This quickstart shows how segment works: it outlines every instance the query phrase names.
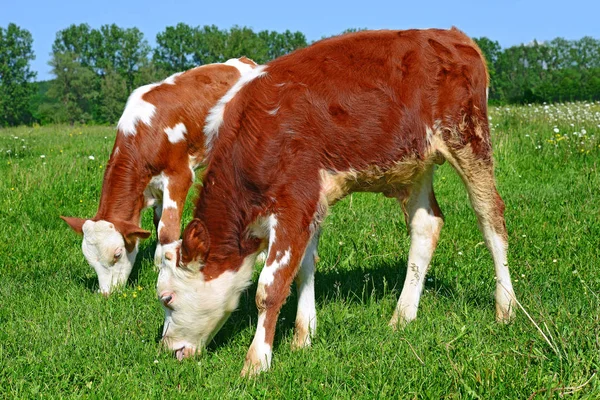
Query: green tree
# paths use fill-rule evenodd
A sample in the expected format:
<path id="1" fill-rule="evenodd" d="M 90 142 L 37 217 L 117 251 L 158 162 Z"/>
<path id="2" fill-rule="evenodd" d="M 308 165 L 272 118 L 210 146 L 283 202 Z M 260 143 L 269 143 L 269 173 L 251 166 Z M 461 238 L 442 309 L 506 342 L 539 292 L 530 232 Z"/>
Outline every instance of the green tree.
<path id="1" fill-rule="evenodd" d="M 30 84 L 35 77 L 36 73 L 31 71 L 29 63 L 35 58 L 32 48 L 33 39 L 29 31 L 20 28 L 11 22 L 6 29 L 0 27 L 0 126 L 28 123 L 32 120 L 29 108 L 29 102 L 35 88 Z"/>
<path id="2" fill-rule="evenodd" d="M 149 66 L 148 56 L 150 52 L 150 47 L 140 31 L 136 28 L 123 29 L 114 24 L 101 26 L 100 29 L 91 29 L 87 24 L 72 25 L 58 32 L 53 47 L 53 55 L 50 64 L 55 77 L 48 91 L 49 101 L 41 109 L 43 116 L 53 112 L 55 120 L 72 123 L 79 122 L 93 122 L 100 123 L 115 122 L 122 111 L 128 94 L 144 80 L 154 74 L 154 69 Z M 139 75 L 144 75 L 144 79 L 139 79 Z"/>
<path id="3" fill-rule="evenodd" d="M 306 47 L 308 43 L 304 34 L 300 32 L 292 32 L 287 29 L 284 33 L 280 33 L 273 31 L 262 31 L 258 33 L 258 36 L 264 44 L 266 48 L 265 56 L 265 60 L 260 62 L 266 62 L 286 54 L 302 47 Z"/>
<path id="4" fill-rule="evenodd" d="M 104 77 L 109 70 L 116 72 L 125 80 L 127 91 L 132 91 L 134 87 L 135 76 L 141 65 L 145 63 L 150 52 L 150 48 L 141 31 L 136 28 L 131 28 L 123 29 L 114 24 L 101 26 L 99 30 L 92 30 L 90 37 L 90 54 L 93 61 L 91 65 L 98 76 Z"/>
<path id="5" fill-rule="evenodd" d="M 495 100 L 499 100 L 498 85 L 496 71 L 496 63 L 498 62 L 498 58 L 501 52 L 501 47 L 499 43 L 486 37 L 472 38 L 474 40 L 481 50 L 486 60 L 488 71 L 490 78 L 489 99 L 493 101 Z"/>
<path id="6" fill-rule="evenodd" d="M 123 77 L 110 67 L 106 69 L 101 84 L 100 95 L 99 113 L 98 122 L 109 123 L 113 123 L 117 122 L 122 112 L 128 96 L 127 83 L 124 77 Z"/>
<path id="7" fill-rule="evenodd" d="M 73 124 L 77 122 L 82 123 L 90 122 L 92 118 L 92 104 L 98 97 L 98 91 L 94 89 L 96 82 L 96 76 L 91 67 L 82 65 L 78 60 L 79 56 L 70 52 L 54 54 L 49 64 L 55 77 L 48 91 L 48 97 L 58 100 L 55 106 L 47 106 L 55 113 L 53 122 L 67 122 Z M 49 112 L 46 108 L 45 112 Z"/>
<path id="8" fill-rule="evenodd" d="M 196 37 L 195 40 L 196 45 L 193 57 L 194 65 L 201 65 L 226 61 L 225 54 L 227 31 L 221 30 L 216 25 L 211 25 L 196 29 L 195 32 Z"/>
<path id="9" fill-rule="evenodd" d="M 194 65 L 194 53 L 197 47 L 198 34 L 197 29 L 183 23 L 179 23 L 174 27 L 170 26 L 166 28 L 164 32 L 158 33 L 156 37 L 157 46 L 154 50 L 153 55 L 153 60 L 157 68 L 163 71 L 167 75 L 192 68 Z"/>
<path id="10" fill-rule="evenodd" d="M 85 66 L 93 67 L 96 63 L 94 60 L 94 52 L 92 49 L 97 42 L 97 38 L 88 24 L 78 24 L 80 25 L 71 24 L 68 28 L 58 31 L 52 47 L 52 55 L 70 53 L 74 57 L 73 61 Z"/>

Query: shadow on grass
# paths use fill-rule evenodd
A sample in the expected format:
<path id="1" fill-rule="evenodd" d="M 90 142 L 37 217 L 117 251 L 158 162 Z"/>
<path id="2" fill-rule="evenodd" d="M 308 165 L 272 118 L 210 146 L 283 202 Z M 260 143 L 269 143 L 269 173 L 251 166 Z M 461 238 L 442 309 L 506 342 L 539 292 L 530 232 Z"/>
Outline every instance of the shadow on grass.
<path id="1" fill-rule="evenodd" d="M 127 282 L 128 285 L 136 285 L 138 284 L 141 268 L 142 260 L 151 260 L 151 264 L 154 265 L 154 255 L 156 250 L 157 244 L 156 240 L 153 242 L 147 242 L 140 250 L 138 254 L 130 275 Z"/>
<path id="2" fill-rule="evenodd" d="M 317 311 L 325 304 L 332 302 L 341 302 L 349 304 L 367 304 L 374 301 L 379 302 L 385 297 L 392 294 L 396 301 L 400 294 L 405 280 L 407 259 L 403 258 L 399 262 L 395 259 L 387 261 L 383 259 L 378 261 L 367 270 L 363 269 L 345 270 L 329 270 L 327 266 L 318 264 L 315 279 L 315 294 Z M 222 346 L 228 346 L 243 330 L 250 329 L 253 333 L 256 328 L 257 318 L 257 310 L 255 304 L 255 295 L 258 283 L 254 281 L 246 291 L 242 293 L 238 307 L 215 337 L 207 347 L 207 351 L 213 351 Z M 294 326 L 297 304 L 296 286 L 292 283 L 292 289 L 286 303 L 282 308 L 277 325 L 274 347 L 278 347 L 282 340 L 292 334 Z M 141 268 L 142 261 L 148 259 L 153 260 L 156 243 L 147 241 L 138 255 L 128 282 L 133 285 L 137 284 Z M 453 285 L 446 282 L 429 273 L 425 288 L 436 292 L 436 295 L 453 299 L 456 295 Z M 91 290 L 97 290 L 98 286 L 96 277 L 86 279 L 86 286 Z M 485 299 L 468 297 L 467 302 L 477 304 L 488 303 Z M 158 344 L 162 338 L 163 325 L 157 327 L 155 339 Z M 389 318 L 393 312 L 393 306 L 389 311 Z M 387 316 L 383 322 L 387 324 Z M 257 269 L 263 268 L 257 264 Z"/>
<path id="3" fill-rule="evenodd" d="M 406 259 L 399 263 L 382 261 L 376 264 L 374 268 L 368 270 L 336 271 L 327 271 L 319 272 L 318 265 L 315 280 L 315 293 L 317 312 L 325 304 L 331 302 L 341 302 L 353 304 L 365 304 L 373 301 L 378 302 L 393 292 L 396 299 L 400 295 L 406 274 Z M 248 328 L 255 332 L 257 320 L 257 311 L 254 298 L 258 284 L 255 282 L 242 294 L 238 308 L 208 346 L 208 351 L 212 351 L 222 346 L 226 346 L 242 331 Z M 293 333 L 297 304 L 297 296 L 295 284 L 293 283 L 291 293 L 281 311 L 277 325 L 274 344 L 276 349 L 283 339 Z M 452 287 L 430 274 L 424 288 L 434 290 L 439 295 L 451 298 L 455 295 Z M 390 319 L 393 312 L 393 306 L 389 311 Z M 387 319 L 381 323 L 387 323 Z"/>

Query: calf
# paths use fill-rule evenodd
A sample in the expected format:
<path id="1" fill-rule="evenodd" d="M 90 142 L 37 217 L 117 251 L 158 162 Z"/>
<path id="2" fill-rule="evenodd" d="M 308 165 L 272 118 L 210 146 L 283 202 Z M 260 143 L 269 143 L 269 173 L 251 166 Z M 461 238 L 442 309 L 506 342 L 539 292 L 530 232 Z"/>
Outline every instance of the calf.
<path id="1" fill-rule="evenodd" d="M 394 327 L 415 319 L 425 277 L 444 220 L 433 191 L 434 166 L 447 160 L 462 178 L 496 268 L 496 319 L 504 322 L 511 320 L 515 299 L 507 265 L 507 239 L 503 202 L 496 189 L 487 114 L 487 70 L 480 50 L 470 38 L 455 28 L 448 30 L 368 31 L 326 39 L 249 71 L 219 104 L 211 110 L 205 130 L 208 152 L 203 185 L 192 220 L 184 232 L 181 243 L 174 243 L 166 251 L 156 287 L 167 313 L 162 341 L 181 358 L 194 354 L 213 336 L 236 306 L 241 291 L 249 284 L 255 257 L 261 249 L 268 247 L 267 261 L 259 277 L 256 298 L 258 325 L 242 373 L 253 374 L 270 367 L 276 322 L 281 307 L 289 293 L 292 280 L 296 280 L 299 295 L 293 345 L 307 346 L 317 326 L 314 296 L 314 270 L 319 228 L 330 206 L 351 192 L 379 192 L 398 199 L 404 211 L 411 240 L 405 284 L 390 323 Z"/>
<path id="2" fill-rule="evenodd" d="M 204 159 L 204 140 L 203 125 L 208 111 L 238 80 L 243 72 L 251 70 L 257 64 L 246 58 L 228 60 L 223 64 L 210 64 L 173 75 L 161 82 L 140 87 L 131 94 L 118 124 L 115 143 L 105 171 L 99 207 L 95 217 L 89 219 L 62 217 L 76 233 L 83 234 L 82 250 L 87 261 L 97 272 L 100 291 L 106 295 L 116 286 L 126 282 L 136 258 L 138 239 L 150 237 L 150 232 L 140 228 L 141 212 L 145 207 L 153 207 L 158 239 L 155 261 L 160 262 L 163 245 L 176 241 L 180 236 L 180 221 L 186 196 L 194 178 L 194 171 Z"/>

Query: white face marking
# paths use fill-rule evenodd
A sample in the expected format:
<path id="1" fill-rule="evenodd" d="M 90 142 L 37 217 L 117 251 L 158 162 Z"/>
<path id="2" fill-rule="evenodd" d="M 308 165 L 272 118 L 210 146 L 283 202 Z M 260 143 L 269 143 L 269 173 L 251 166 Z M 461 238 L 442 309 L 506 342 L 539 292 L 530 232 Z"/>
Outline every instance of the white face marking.
<path id="1" fill-rule="evenodd" d="M 277 107 L 271 110 L 267 111 L 269 115 L 275 116 L 279 110 L 280 108 L 280 106 Z"/>
<path id="2" fill-rule="evenodd" d="M 163 339 L 166 345 L 171 349 L 177 351 L 177 357 L 190 355 L 207 344 L 237 306 L 241 292 L 250 284 L 256 254 L 247 257 L 237 271 L 226 271 L 216 278 L 206 282 L 201 272 L 184 270 L 175 265 L 177 257 L 166 257 L 170 253 L 175 256 L 180 249 L 181 241 L 173 243 L 163 246 L 163 259 L 157 283 L 157 291 L 159 298 L 167 294 L 173 295 L 173 299 L 170 304 L 171 309 L 166 309 L 165 325 Z"/>
<path id="3" fill-rule="evenodd" d="M 180 122 L 173 127 L 171 128 L 165 128 L 164 131 L 166 134 L 168 138 L 169 142 L 173 143 L 174 144 L 179 142 L 185 140 L 185 134 L 188 132 L 184 123 Z"/>
<path id="4" fill-rule="evenodd" d="M 163 82 L 167 84 L 174 85 L 177 77 L 184 73 L 185 72 L 178 72 L 174 74 L 165 79 Z"/>
<path id="5" fill-rule="evenodd" d="M 118 123 L 117 127 L 125 135 L 135 135 L 137 122 L 139 121 L 151 127 L 151 121 L 157 108 L 152 104 L 142 99 L 143 95 L 159 85 L 155 83 L 136 88 L 129 97 L 124 111 Z"/>
<path id="6" fill-rule="evenodd" d="M 127 253 L 123 237 L 115 228 L 113 224 L 107 221 L 100 220 L 95 222 L 88 219 L 82 227 L 83 235 L 82 250 L 87 261 L 95 270 L 98 276 L 99 284 L 99 290 L 104 294 L 110 293 L 115 287 L 125 283 L 128 278 L 134 263 L 137 252 L 137 245 L 133 253 Z"/>
<path id="7" fill-rule="evenodd" d="M 246 84 L 257 78 L 261 77 L 267 73 L 265 65 L 260 65 L 243 73 L 236 83 L 217 103 L 210 111 L 206 118 L 204 129 L 205 137 L 205 146 L 207 154 L 210 150 L 214 139 L 218 133 L 219 128 L 223 121 L 225 106 Z"/>

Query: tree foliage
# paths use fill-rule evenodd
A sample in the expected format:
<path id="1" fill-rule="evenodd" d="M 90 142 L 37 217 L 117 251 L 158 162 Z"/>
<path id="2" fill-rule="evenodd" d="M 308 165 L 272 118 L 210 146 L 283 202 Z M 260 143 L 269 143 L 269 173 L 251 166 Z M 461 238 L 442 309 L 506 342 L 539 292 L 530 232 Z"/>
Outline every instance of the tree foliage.
<path id="1" fill-rule="evenodd" d="M 301 32 L 292 32 L 288 30 L 282 33 L 267 30 L 256 33 L 251 28 L 235 26 L 228 30 L 222 30 L 215 26 L 191 27 L 185 24 L 181 23 L 174 27 L 167 27 L 165 31 L 157 34 L 157 46 L 154 50 L 153 61 L 158 68 L 168 74 L 188 69 L 194 66 L 220 62 L 224 62 L 229 59 L 246 56 L 258 63 L 263 63 L 307 45 L 307 40 Z"/>
<path id="2" fill-rule="evenodd" d="M 13 125 L 21 123 L 27 123 L 32 119 L 29 110 L 29 102 L 35 88 L 31 85 L 31 81 L 35 78 L 36 74 L 30 70 L 29 62 L 35 58 L 32 48 L 33 39 L 29 31 L 20 28 L 11 22 L 6 29 L 0 26 L 0 126 Z"/>
<path id="3" fill-rule="evenodd" d="M 234 26 L 229 29 L 221 29 L 215 25 L 195 26 L 180 23 L 157 34 L 155 47 L 151 49 L 142 32 L 135 28 L 122 28 L 114 24 L 93 28 L 86 24 L 72 25 L 58 32 L 52 47 L 51 69 L 55 79 L 43 82 L 30 82 L 36 77 L 29 65 L 33 57 L 31 33 L 12 24 L 5 28 L 0 27 L 0 126 L 28 123 L 115 123 L 121 114 L 129 93 L 136 87 L 163 79 L 171 74 L 201 65 L 225 61 L 231 58 L 246 56 L 261 64 L 307 45 L 306 37 L 300 32 L 254 31 L 246 26 Z M 486 59 L 490 77 L 490 102 L 498 104 L 587 100 L 600 100 L 600 40 L 588 37 L 573 41 L 559 38 L 546 42 L 533 41 L 529 44 L 502 48 L 497 41 L 483 37 L 475 39 Z M 349 28 L 341 34 L 360 31 L 364 29 Z"/>
<path id="4" fill-rule="evenodd" d="M 600 40 L 585 37 L 576 41 L 571 41 L 560 38 L 547 42 L 534 41 L 525 45 L 513 46 L 502 50 L 498 44 L 486 38 L 475 39 L 481 48 L 488 61 L 491 80 L 490 101 L 502 104 L 508 103 L 555 102 L 585 100 L 600 100 Z"/>

